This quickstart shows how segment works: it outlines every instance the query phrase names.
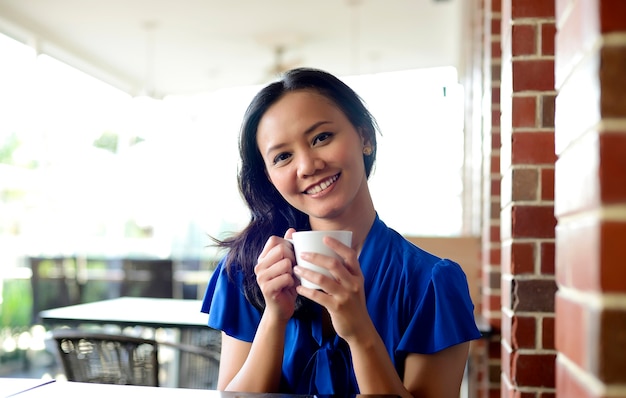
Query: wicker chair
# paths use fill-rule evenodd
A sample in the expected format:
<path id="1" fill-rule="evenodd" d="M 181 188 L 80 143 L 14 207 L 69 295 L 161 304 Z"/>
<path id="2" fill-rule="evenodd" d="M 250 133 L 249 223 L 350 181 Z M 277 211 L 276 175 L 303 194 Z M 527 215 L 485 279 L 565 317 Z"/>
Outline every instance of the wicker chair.
<path id="1" fill-rule="evenodd" d="M 175 387 L 204 389 L 215 389 L 219 367 L 219 353 L 211 349 L 178 343 L 162 342 L 119 334 L 100 333 L 74 329 L 58 329 L 50 331 L 50 338 L 54 341 L 59 361 L 68 380 L 72 381 L 111 384 L 120 384 L 154 386 L 160 386 L 160 373 L 166 373 L 174 362 L 175 364 L 177 382 Z M 169 358 L 164 354 L 161 362 L 161 353 L 172 354 Z"/>

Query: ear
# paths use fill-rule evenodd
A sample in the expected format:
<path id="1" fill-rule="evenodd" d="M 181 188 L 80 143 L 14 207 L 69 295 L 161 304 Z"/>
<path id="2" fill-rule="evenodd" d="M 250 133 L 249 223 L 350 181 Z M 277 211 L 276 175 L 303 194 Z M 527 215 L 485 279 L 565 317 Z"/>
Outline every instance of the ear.
<path id="1" fill-rule="evenodd" d="M 372 146 L 371 140 L 370 139 L 366 133 L 365 129 L 361 127 L 360 126 L 357 130 L 361 140 L 362 147 L 368 146 Z"/>

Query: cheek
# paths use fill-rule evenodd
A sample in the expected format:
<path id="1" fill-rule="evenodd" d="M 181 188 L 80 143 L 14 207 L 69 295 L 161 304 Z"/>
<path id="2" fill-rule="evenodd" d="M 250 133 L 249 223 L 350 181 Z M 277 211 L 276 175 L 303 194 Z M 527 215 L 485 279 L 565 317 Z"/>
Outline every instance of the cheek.
<path id="1" fill-rule="evenodd" d="M 267 171 L 266 172 L 269 180 L 279 192 L 282 195 L 288 190 L 289 186 L 289 179 L 287 174 L 283 171 L 277 171 L 275 170 L 271 172 Z"/>

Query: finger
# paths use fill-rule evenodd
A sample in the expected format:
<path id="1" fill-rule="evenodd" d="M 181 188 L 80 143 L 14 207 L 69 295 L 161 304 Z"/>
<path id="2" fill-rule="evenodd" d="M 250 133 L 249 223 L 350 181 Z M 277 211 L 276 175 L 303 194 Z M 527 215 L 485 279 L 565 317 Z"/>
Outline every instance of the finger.
<path id="1" fill-rule="evenodd" d="M 260 262 L 254 267 L 254 271 L 257 277 L 257 282 L 263 282 L 271 279 L 283 274 L 287 274 L 291 276 L 292 272 L 292 261 L 288 258 L 284 258 L 274 262 L 269 260 Z"/>
<path id="2" fill-rule="evenodd" d="M 270 237 L 266 242 L 262 251 L 257 260 L 259 262 L 266 257 L 273 247 L 275 247 L 279 242 L 278 240 L 279 238 L 275 236 L 270 236 Z"/>
<path id="3" fill-rule="evenodd" d="M 329 236 L 324 236 L 324 243 L 338 255 L 343 261 L 343 266 L 348 269 L 352 273 L 356 273 L 360 272 L 360 265 L 359 265 L 356 253 L 351 247 L 347 246 L 340 241 Z"/>
<path id="4" fill-rule="evenodd" d="M 284 258 L 288 258 L 295 264 L 295 256 L 292 245 L 282 238 L 275 236 L 271 236 L 268 240 L 265 245 L 263 250 L 256 261 L 260 264 L 262 262 L 266 262 L 270 264 L 278 261 Z"/>
<path id="5" fill-rule="evenodd" d="M 287 239 L 291 239 L 292 237 L 293 232 L 295 232 L 297 231 L 293 228 L 289 228 L 284 235 L 284 238 Z"/>

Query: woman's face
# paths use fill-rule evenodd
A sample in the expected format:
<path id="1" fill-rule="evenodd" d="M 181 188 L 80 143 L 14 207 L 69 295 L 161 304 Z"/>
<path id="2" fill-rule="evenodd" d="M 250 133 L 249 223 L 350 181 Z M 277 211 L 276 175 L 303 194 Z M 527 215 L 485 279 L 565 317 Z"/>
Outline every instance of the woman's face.
<path id="1" fill-rule="evenodd" d="M 257 132 L 257 144 L 264 161 L 268 178 L 288 203 L 310 216 L 312 226 L 316 219 L 331 219 L 343 217 L 349 214 L 359 215 L 359 203 L 367 202 L 365 195 L 369 197 L 363 159 L 363 148 L 366 143 L 344 114 L 332 101 L 313 91 L 302 90 L 287 93 L 267 110 L 260 120 Z"/>

